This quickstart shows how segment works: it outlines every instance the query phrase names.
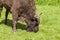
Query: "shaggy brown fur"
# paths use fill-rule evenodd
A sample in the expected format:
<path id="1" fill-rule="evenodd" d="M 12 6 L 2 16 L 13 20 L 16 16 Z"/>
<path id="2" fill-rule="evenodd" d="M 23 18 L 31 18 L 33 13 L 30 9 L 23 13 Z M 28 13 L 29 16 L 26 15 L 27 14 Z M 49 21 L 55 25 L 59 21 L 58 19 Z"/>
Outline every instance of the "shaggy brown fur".
<path id="1" fill-rule="evenodd" d="M 9 12 L 13 13 L 12 14 L 12 23 L 14 33 L 16 30 L 16 24 L 18 19 L 21 19 L 25 21 L 27 25 L 27 31 L 32 31 L 36 32 L 40 29 L 38 28 L 39 22 L 39 18 L 35 16 L 37 16 L 35 13 L 35 11 L 36 9 L 34 0 L 0 0 L 0 16 L 1 14 L 1 13 L 3 6 L 6 8 L 6 13 L 5 17 L 6 15 L 5 20 L 5 24 L 7 24 L 7 17 Z"/>

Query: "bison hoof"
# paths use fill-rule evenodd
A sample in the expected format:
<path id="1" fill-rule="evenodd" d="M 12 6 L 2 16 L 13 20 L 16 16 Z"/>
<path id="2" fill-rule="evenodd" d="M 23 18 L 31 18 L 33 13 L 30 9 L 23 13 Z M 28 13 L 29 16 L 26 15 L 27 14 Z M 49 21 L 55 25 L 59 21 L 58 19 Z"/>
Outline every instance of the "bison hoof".
<path id="1" fill-rule="evenodd" d="M 3 23 L 6 25 L 7 25 L 7 22 Z"/>

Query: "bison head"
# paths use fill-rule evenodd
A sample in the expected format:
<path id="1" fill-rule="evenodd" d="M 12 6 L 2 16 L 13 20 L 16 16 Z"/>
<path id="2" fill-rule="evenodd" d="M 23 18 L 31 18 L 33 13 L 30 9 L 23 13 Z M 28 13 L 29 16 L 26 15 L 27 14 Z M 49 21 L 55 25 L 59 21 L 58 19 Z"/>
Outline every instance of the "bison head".
<path id="1" fill-rule="evenodd" d="M 40 22 L 39 21 L 39 16 L 35 15 L 34 17 L 30 18 L 27 22 L 27 31 L 33 32 L 37 32 L 39 30 L 39 26 L 38 28 Z"/>

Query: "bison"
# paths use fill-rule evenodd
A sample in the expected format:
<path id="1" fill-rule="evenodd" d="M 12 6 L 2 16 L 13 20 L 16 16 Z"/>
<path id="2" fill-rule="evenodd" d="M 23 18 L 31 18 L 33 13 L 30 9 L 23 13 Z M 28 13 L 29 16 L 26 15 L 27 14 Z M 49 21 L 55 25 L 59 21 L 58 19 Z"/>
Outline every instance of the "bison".
<path id="1" fill-rule="evenodd" d="M 16 32 L 16 26 L 18 19 L 21 19 L 25 21 L 27 25 L 27 31 L 33 32 L 37 32 L 39 30 L 39 26 L 38 28 L 40 22 L 39 21 L 39 16 L 34 12 L 36 11 L 35 0 L 0 0 L 0 15 L 1 17 L 1 12 L 3 7 L 7 8 L 6 9 L 5 22 L 5 24 L 7 24 L 7 20 L 8 14 L 10 11 L 12 14 L 12 20 L 13 32 Z"/>

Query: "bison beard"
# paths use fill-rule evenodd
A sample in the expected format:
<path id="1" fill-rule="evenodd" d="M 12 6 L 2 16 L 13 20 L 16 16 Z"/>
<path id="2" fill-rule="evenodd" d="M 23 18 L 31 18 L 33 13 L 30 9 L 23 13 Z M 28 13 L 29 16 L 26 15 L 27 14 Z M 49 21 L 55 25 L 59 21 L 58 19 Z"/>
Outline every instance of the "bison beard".
<path id="1" fill-rule="evenodd" d="M 38 16 L 35 14 L 35 10 L 36 10 L 35 3 L 34 0 L 0 0 L 0 16 L 1 16 L 1 11 L 2 11 L 2 9 L 4 7 L 6 8 L 6 15 L 5 15 L 5 24 L 7 24 L 7 17 L 8 17 L 8 14 L 10 12 L 12 13 L 12 26 L 13 26 L 13 31 L 16 32 L 16 24 L 17 24 L 17 21 L 18 19 L 21 19 L 25 21 L 27 25 L 27 31 L 30 31 L 30 32 L 37 32 L 39 30 L 38 25 L 39 25 L 39 19 Z M 36 15 L 36 16 L 35 15 Z M 37 16 L 37 17 L 36 16 Z"/>

